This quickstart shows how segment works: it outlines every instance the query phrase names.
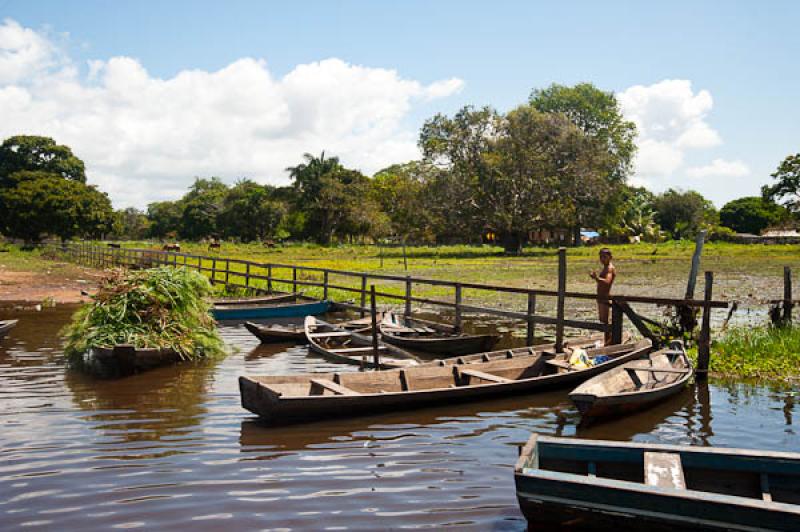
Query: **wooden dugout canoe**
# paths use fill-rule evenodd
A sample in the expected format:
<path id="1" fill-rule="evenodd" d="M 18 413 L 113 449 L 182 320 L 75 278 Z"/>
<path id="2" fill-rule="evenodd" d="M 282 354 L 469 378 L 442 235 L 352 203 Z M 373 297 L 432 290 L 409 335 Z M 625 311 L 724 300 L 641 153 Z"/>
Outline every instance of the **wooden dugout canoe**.
<path id="1" fill-rule="evenodd" d="M 313 316 L 307 316 L 304 325 L 306 339 L 311 350 L 332 361 L 358 365 L 369 368 L 375 368 L 373 342 L 371 337 L 317 319 Z M 379 362 L 381 369 L 387 369 L 405 367 L 419 364 L 419 360 L 411 354 L 397 347 L 378 342 Z"/>
<path id="2" fill-rule="evenodd" d="M 602 441 L 538 436 L 534 434 L 522 450 L 514 471 L 517 494 L 521 510 L 532 526 L 569 526 L 571 530 L 602 529 L 659 531 L 664 530 L 800 530 L 800 454 L 764 451 Z"/>
<path id="3" fill-rule="evenodd" d="M 649 339 L 635 343 L 588 350 L 589 356 L 606 355 L 605 362 L 583 369 L 572 369 L 567 362 L 567 353 L 555 355 L 524 348 L 528 352 L 517 355 L 512 351 L 493 359 L 486 354 L 469 361 L 456 359 L 385 371 L 307 374 L 278 376 L 241 376 L 239 380 L 242 403 L 244 408 L 270 421 L 285 423 L 320 417 L 365 415 L 393 411 L 527 393 L 573 385 L 599 373 L 644 355 L 652 347 Z"/>
<path id="4" fill-rule="evenodd" d="M 381 336 L 385 342 L 403 348 L 432 354 L 452 356 L 490 351 L 501 337 L 492 334 L 476 335 L 457 333 L 453 326 L 402 316 L 392 313 L 386 313 L 379 325 Z"/>
<path id="5" fill-rule="evenodd" d="M 692 377 L 694 371 L 681 342 L 673 342 L 669 348 L 653 352 L 643 359 L 629 362 L 586 381 L 568 395 L 585 419 L 616 416 L 646 408 L 657 402 L 679 393 Z"/>
<path id="6" fill-rule="evenodd" d="M 14 327 L 15 327 L 19 320 L 0 320 L 0 340 Z"/>
<path id="7" fill-rule="evenodd" d="M 296 303 L 267 303 L 232 305 L 214 306 L 212 310 L 213 317 L 218 320 L 244 320 L 295 317 L 323 314 L 330 309 L 330 301 L 304 301 Z"/>
<path id="8" fill-rule="evenodd" d="M 262 304 L 274 304 L 287 302 L 295 300 L 303 294 L 296 292 L 294 293 L 280 293 L 261 297 L 239 298 L 219 298 L 212 301 L 213 305 L 222 307 L 227 306 L 253 305 Z"/>
<path id="9" fill-rule="evenodd" d="M 102 377 L 123 377 L 158 367 L 175 363 L 181 360 L 180 355 L 172 349 L 152 348 L 137 348 L 131 345 L 117 345 L 112 347 L 98 347 L 90 349 L 88 353 L 84 355 L 83 368 L 94 375 Z"/>
<path id="10" fill-rule="evenodd" d="M 281 343 L 286 342 L 297 343 L 305 341 L 305 332 L 304 327 L 297 325 L 263 325 L 247 321 L 243 323 L 247 330 L 255 336 L 263 343 Z"/>

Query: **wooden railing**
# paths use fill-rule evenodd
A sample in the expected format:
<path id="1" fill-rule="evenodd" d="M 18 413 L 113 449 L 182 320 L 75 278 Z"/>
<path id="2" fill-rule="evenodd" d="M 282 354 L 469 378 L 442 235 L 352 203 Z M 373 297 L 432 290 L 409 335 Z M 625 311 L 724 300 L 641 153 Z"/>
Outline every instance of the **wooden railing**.
<path id="1" fill-rule="evenodd" d="M 50 246 L 50 250 L 78 263 L 100 268 L 123 266 L 141 268 L 166 265 L 192 268 L 209 276 L 212 283 L 257 292 L 274 292 L 280 287 L 295 293 L 299 287 L 314 287 L 321 290 L 321 299 L 332 300 L 332 291 L 353 295 L 359 301 L 334 301 L 340 307 L 358 311 L 365 315 L 369 310 L 370 287 L 380 284 L 380 290 L 374 291 L 377 297 L 402 302 L 406 316 L 411 313 L 413 303 L 429 304 L 453 309 L 455 327 L 460 330 L 464 313 L 477 313 L 516 319 L 526 323 L 526 340 L 528 345 L 533 345 L 536 325 L 551 325 L 555 327 L 556 348 L 563 346 L 565 327 L 605 332 L 610 329 L 613 342 L 621 342 L 624 316 L 628 318 L 641 334 L 658 341 L 643 317 L 632 309 L 631 304 L 700 308 L 703 312 L 699 341 L 699 371 L 707 370 L 711 335 L 710 316 L 712 309 L 728 308 L 728 302 L 712 300 L 713 274 L 706 271 L 705 294 L 703 300 L 661 298 L 642 296 L 612 295 L 607 302 L 612 305 L 611 324 L 565 317 L 565 300 L 570 299 L 598 301 L 596 294 L 566 291 L 566 249 L 558 249 L 558 281 L 556 290 L 546 290 L 352 271 L 276 263 L 263 263 L 241 259 L 206 256 L 162 250 L 99 246 L 88 242 Z M 526 312 L 464 303 L 464 290 L 472 290 L 523 295 L 528 299 Z M 414 293 L 414 286 L 443 287 L 452 289 L 452 300 L 426 297 Z M 537 314 L 537 297 L 552 297 L 556 299 L 556 317 Z M 389 292 L 392 283 L 403 288 L 396 293 Z M 343 279 L 355 281 L 350 286 Z"/>

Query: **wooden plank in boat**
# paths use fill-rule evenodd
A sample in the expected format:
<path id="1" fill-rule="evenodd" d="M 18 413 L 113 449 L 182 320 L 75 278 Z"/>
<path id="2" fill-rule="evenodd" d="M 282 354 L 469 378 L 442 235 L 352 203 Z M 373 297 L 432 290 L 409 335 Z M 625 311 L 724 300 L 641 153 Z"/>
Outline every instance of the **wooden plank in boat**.
<path id="1" fill-rule="evenodd" d="M 343 331 L 331 331 L 329 332 L 311 333 L 307 336 L 314 338 L 342 337 L 351 336 L 351 332 Z"/>
<path id="2" fill-rule="evenodd" d="M 676 453 L 644 451 L 645 484 L 652 486 L 679 489 L 686 489 L 686 485 L 680 455 Z"/>
<path id="3" fill-rule="evenodd" d="M 569 363 L 565 361 L 560 360 L 548 359 L 550 360 L 545 360 L 545 363 L 549 365 L 557 367 L 562 369 L 571 370 L 573 369 Z"/>
<path id="4" fill-rule="evenodd" d="M 651 367 L 625 367 L 624 369 L 629 372 L 644 371 L 644 372 L 657 373 L 686 374 L 691 370 L 687 369 L 661 368 Z"/>
<path id="5" fill-rule="evenodd" d="M 375 349 L 371 346 L 367 347 L 356 347 L 352 348 L 332 349 L 328 349 L 329 352 L 334 353 L 344 353 L 367 352 L 371 352 Z M 380 351 L 387 350 L 387 347 L 379 344 L 378 349 Z"/>
<path id="6" fill-rule="evenodd" d="M 309 379 L 313 386 L 314 385 L 328 390 L 338 395 L 342 395 L 355 396 L 360 395 L 360 393 L 343 386 L 332 381 L 327 379 Z"/>
<path id="7" fill-rule="evenodd" d="M 463 369 L 459 372 L 463 375 L 497 383 L 507 383 L 514 382 L 510 379 L 487 373 L 478 370 L 472 369 Z"/>

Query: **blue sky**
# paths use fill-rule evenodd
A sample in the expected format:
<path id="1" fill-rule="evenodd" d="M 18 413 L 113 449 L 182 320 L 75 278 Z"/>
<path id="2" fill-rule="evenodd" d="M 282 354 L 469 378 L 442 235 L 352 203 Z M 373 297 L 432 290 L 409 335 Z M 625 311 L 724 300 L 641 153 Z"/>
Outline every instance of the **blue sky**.
<path id="1" fill-rule="evenodd" d="M 436 112 L 451 113 L 465 104 L 491 105 L 505 111 L 525 101 L 532 88 L 588 81 L 619 94 L 627 116 L 640 124 L 640 159 L 634 181 L 658 190 L 671 186 L 697 189 L 720 205 L 737 196 L 755 194 L 785 156 L 800 151 L 800 71 L 795 67 L 800 46 L 800 2 L 574 2 L 567 4 L 524 2 L 149 2 L 0 0 L 0 14 L 8 31 L 0 33 L 0 135 L 19 132 L 47 134 L 71 146 L 87 163 L 90 177 L 111 193 L 116 205 L 145 205 L 148 201 L 178 195 L 194 175 L 220 175 L 229 182 L 245 175 L 266 183 L 286 180 L 281 169 L 305 152 L 327 149 L 341 154 L 344 162 L 371 172 L 398 159 L 411 158 L 419 125 Z M 39 41 L 33 59 L 21 61 L 18 35 Z"/>

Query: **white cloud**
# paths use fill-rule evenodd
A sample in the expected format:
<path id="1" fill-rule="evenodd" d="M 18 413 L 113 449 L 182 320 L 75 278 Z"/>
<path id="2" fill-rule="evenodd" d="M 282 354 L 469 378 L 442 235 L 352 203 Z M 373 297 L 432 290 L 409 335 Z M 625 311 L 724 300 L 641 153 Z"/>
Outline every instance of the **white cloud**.
<path id="1" fill-rule="evenodd" d="M 722 159 L 717 158 L 707 165 L 696 167 L 692 167 L 686 170 L 686 174 L 691 177 L 697 178 L 714 177 L 742 177 L 750 174 L 750 169 L 745 163 L 740 160 L 727 161 Z"/>
<path id="2" fill-rule="evenodd" d="M 637 178 L 642 179 L 660 181 L 672 176 L 682 168 L 688 152 L 716 147 L 722 143 L 721 137 L 706 120 L 713 106 L 712 95 L 706 90 L 694 91 L 690 80 L 666 80 L 648 86 L 636 85 L 617 95 L 624 115 L 636 124 L 639 132 L 638 143 L 639 148 L 635 163 Z"/>
<path id="3" fill-rule="evenodd" d="M 90 181 L 108 191 L 117 206 L 143 206 L 148 202 L 180 195 L 196 176 L 218 175 L 229 181 L 246 175 L 263 183 L 286 183 L 285 167 L 300 162 L 303 153 L 323 151 L 340 156 L 344 163 L 370 173 L 388 164 L 419 157 L 415 132 L 403 128 L 401 123 L 415 105 L 454 94 L 464 86 L 460 79 L 445 79 L 428 84 L 403 78 L 394 70 L 353 65 L 334 58 L 298 66 L 279 80 L 273 77 L 264 61 L 244 57 L 217 71 L 185 70 L 168 79 L 154 78 L 135 58 L 121 57 L 90 61 L 84 78 L 50 39 L 7 19 L 0 26 L 0 139 L 16 134 L 47 135 L 68 146 L 86 162 Z"/>

